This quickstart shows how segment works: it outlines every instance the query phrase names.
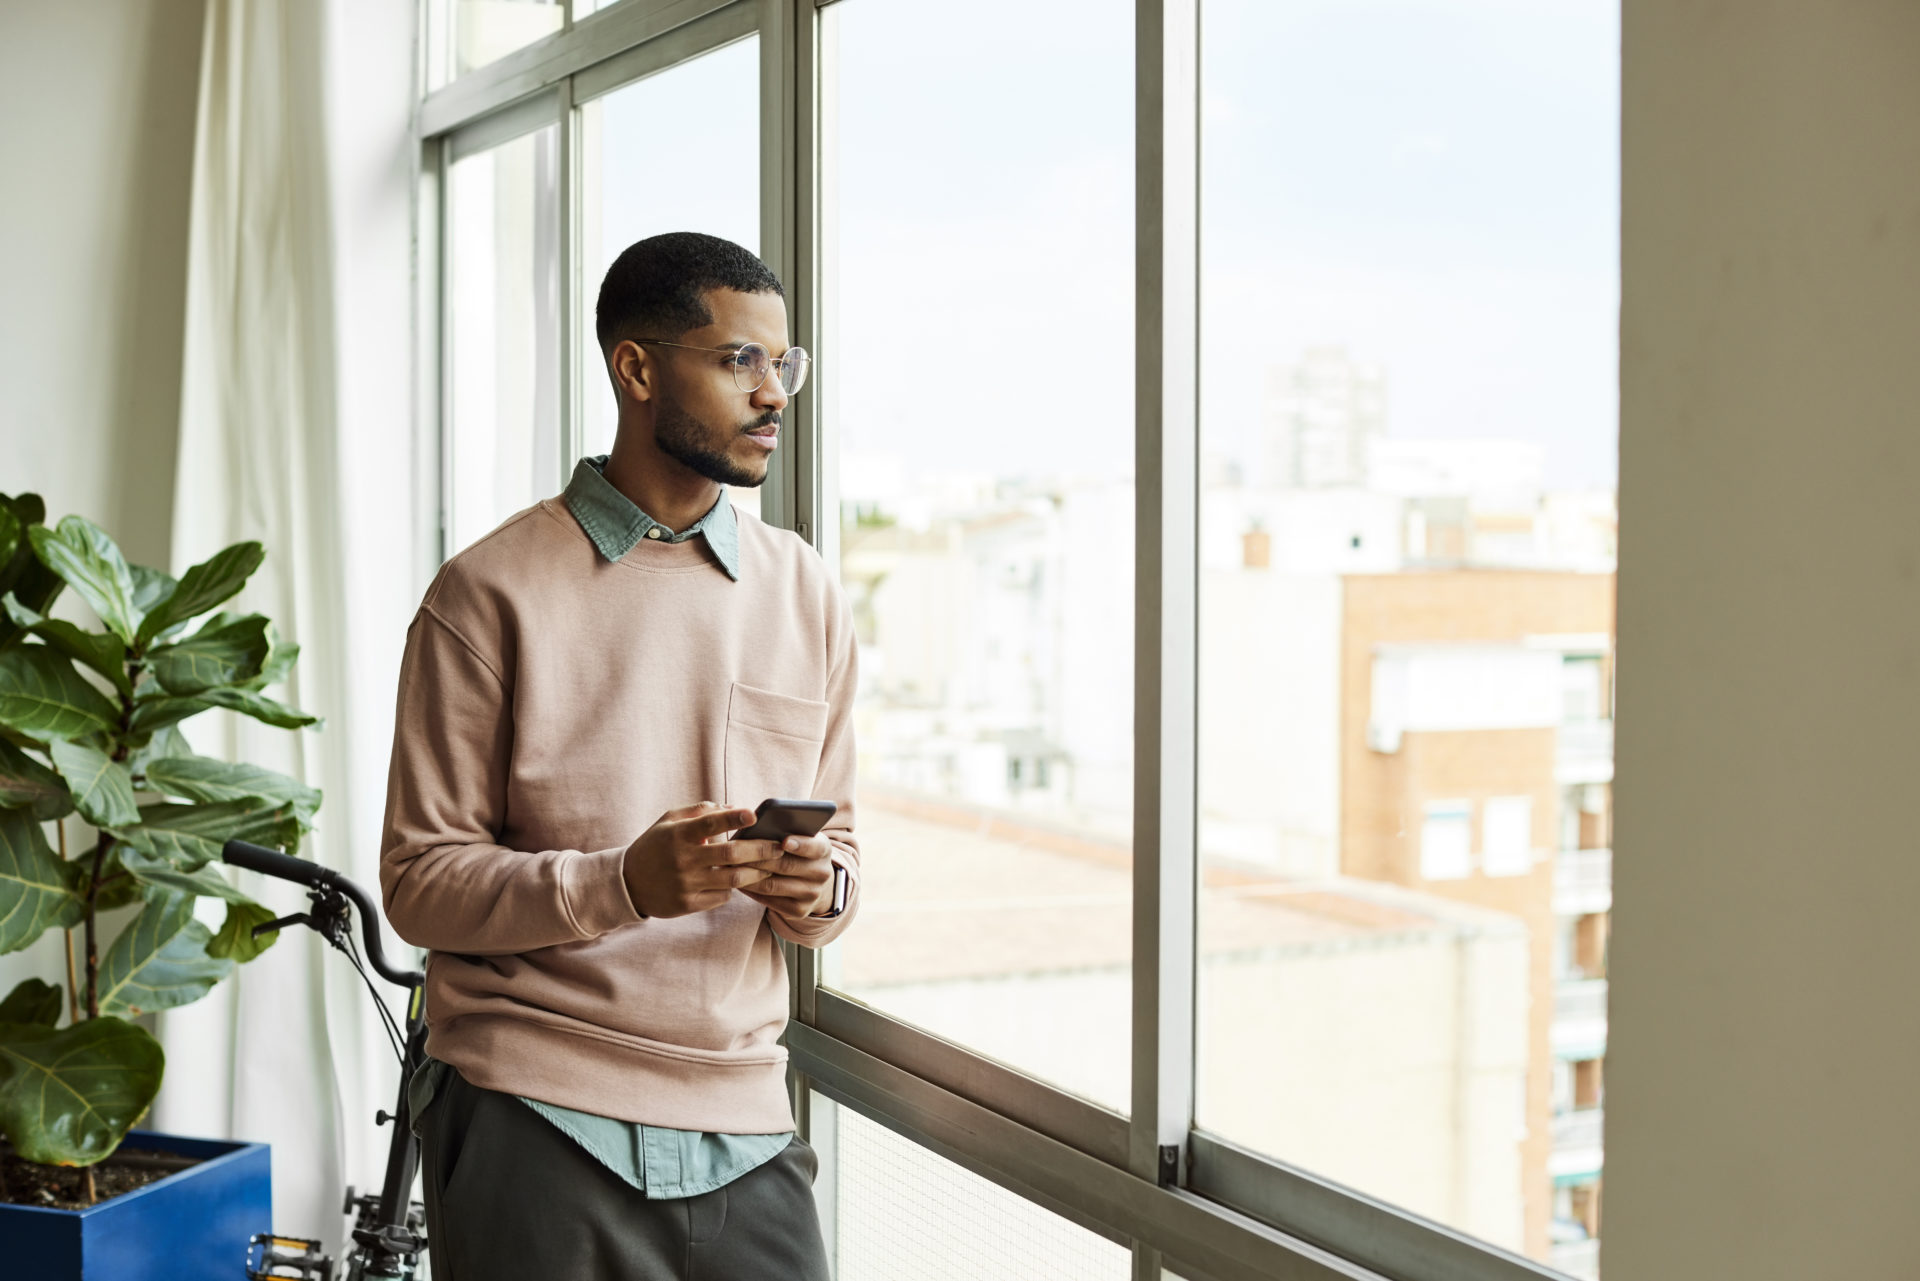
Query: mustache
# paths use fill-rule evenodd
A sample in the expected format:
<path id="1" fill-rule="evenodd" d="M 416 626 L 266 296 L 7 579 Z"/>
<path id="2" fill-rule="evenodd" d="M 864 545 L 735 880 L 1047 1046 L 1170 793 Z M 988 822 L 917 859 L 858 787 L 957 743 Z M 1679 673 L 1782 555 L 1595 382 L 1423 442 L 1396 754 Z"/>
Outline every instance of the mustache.
<path id="1" fill-rule="evenodd" d="M 781 414 L 776 411 L 770 411 L 765 416 L 741 429 L 750 432 L 769 426 L 779 427 L 781 420 Z"/>

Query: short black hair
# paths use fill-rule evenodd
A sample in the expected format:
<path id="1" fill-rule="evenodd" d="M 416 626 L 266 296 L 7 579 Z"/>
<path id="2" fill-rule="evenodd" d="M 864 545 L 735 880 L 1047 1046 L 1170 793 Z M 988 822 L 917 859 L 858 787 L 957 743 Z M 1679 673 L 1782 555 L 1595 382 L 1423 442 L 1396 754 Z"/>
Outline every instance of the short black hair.
<path id="1" fill-rule="evenodd" d="M 785 297 L 781 281 L 757 256 L 734 242 L 707 234 L 685 231 L 660 234 L 636 242 L 623 251 L 609 267 L 599 292 L 596 309 L 596 332 L 603 354 L 628 338 L 647 337 L 671 340 L 714 321 L 702 295 L 716 288 L 748 293 L 770 293 Z"/>

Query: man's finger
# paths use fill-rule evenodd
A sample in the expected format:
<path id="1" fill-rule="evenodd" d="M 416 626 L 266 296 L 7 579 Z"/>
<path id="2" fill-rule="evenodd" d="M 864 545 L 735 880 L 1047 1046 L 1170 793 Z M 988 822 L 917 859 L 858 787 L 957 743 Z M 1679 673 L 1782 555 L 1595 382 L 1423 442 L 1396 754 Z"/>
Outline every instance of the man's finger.
<path id="1" fill-rule="evenodd" d="M 705 840 L 725 832 L 739 829 L 749 825 L 754 821 L 753 811 L 728 808 L 719 808 L 707 813 L 694 815 L 681 822 L 682 831 L 697 840 Z"/>
<path id="2" fill-rule="evenodd" d="M 667 810 L 657 822 L 667 822 L 683 820 L 694 816 L 705 810 L 713 808 L 714 803 L 709 801 L 702 801 Z"/>
<path id="3" fill-rule="evenodd" d="M 822 883 L 793 877 L 771 876 L 752 886 L 751 894 L 755 897 L 766 897 L 787 900 L 811 901 L 819 897 Z"/>
<path id="4" fill-rule="evenodd" d="M 685 876 L 685 884 L 700 890 L 728 890 L 750 886 L 757 888 L 767 880 L 771 874 L 761 869 L 748 865 L 730 865 L 698 869 Z"/>
<path id="5" fill-rule="evenodd" d="M 751 864 L 773 874 L 787 876 L 798 876 L 815 884 L 822 884 L 831 878 L 831 866 L 823 860 L 799 854 L 788 854 L 762 862 Z"/>
<path id="6" fill-rule="evenodd" d="M 716 841 L 702 846 L 697 852 L 698 856 L 707 866 L 745 865 L 774 862 L 780 858 L 779 846 L 772 841 L 747 840 L 743 841 Z"/>

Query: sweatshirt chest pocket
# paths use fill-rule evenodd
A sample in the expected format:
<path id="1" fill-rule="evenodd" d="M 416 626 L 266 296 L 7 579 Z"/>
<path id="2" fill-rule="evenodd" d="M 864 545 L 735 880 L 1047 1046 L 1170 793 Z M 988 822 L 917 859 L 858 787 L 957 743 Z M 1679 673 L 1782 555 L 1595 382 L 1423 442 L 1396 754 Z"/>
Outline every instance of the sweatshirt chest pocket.
<path id="1" fill-rule="evenodd" d="M 818 772 L 829 709 L 825 702 L 784 695 L 736 682 L 731 686 L 724 747 L 725 804 L 751 809 L 767 798 L 810 798 Z"/>

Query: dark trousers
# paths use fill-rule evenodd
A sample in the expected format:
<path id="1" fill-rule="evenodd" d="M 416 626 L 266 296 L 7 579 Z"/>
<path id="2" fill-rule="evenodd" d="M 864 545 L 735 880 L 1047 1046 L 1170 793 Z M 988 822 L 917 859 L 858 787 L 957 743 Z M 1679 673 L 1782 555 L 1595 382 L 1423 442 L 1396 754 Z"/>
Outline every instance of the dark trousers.
<path id="1" fill-rule="evenodd" d="M 442 1281 L 831 1281 L 811 1186 L 818 1157 L 798 1136 L 780 1155 L 717 1190 L 689 1198 L 649 1200 L 526 1104 L 509 1095 L 474 1086 L 455 1072 L 423 1116 L 422 1168 L 432 1275 Z"/>

